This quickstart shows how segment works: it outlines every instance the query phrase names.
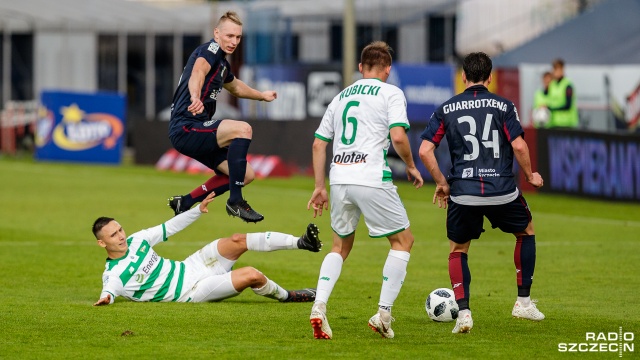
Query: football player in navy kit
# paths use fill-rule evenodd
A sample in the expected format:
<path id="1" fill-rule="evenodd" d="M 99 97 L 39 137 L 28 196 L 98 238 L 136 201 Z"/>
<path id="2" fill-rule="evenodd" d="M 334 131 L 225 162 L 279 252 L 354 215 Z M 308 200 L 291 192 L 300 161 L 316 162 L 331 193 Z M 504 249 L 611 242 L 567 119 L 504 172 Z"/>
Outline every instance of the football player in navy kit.
<path id="1" fill-rule="evenodd" d="M 212 119 L 215 113 L 217 95 L 224 88 L 236 97 L 271 102 L 278 96 L 273 90 L 259 91 L 250 87 L 232 74 L 226 56 L 234 52 L 242 38 L 242 23 L 236 13 L 229 11 L 220 18 L 214 30 L 213 39 L 195 49 L 188 60 L 173 98 L 169 131 L 169 137 L 174 148 L 181 153 L 197 160 L 215 171 L 216 175 L 211 178 L 187 195 L 170 197 L 169 204 L 176 215 L 188 210 L 212 192 L 218 195 L 229 190 L 230 195 L 226 205 L 227 214 L 238 217 L 247 222 L 257 222 L 263 220 L 263 216 L 252 209 L 242 195 L 242 187 L 252 181 L 256 175 L 246 159 L 252 136 L 252 128 L 248 123 L 229 119 Z"/>
<path id="2" fill-rule="evenodd" d="M 537 188 L 543 186 L 543 178 L 536 172 L 532 172 L 529 152 L 515 106 L 511 101 L 489 92 L 487 87 L 491 81 L 492 61 L 486 54 L 479 52 L 470 54 L 464 58 L 462 78 L 467 90 L 445 102 L 434 112 L 421 136 L 423 140 L 419 152 L 420 157 L 437 184 L 433 200 L 440 207 L 447 208 L 447 236 L 450 241 L 449 272 L 451 282 L 460 311 L 452 333 L 467 333 L 473 326 L 469 304 L 471 275 L 468 264 L 468 251 L 472 239 L 478 239 L 483 231 L 483 217 L 487 217 L 493 227 L 514 235 L 516 239 L 514 254 L 518 293 L 512 313 L 514 317 L 539 321 L 545 318 L 530 298 L 530 294 L 536 259 L 535 238 L 531 214 L 526 201 L 517 187 L 513 171 L 514 155 L 528 182 Z M 451 174 L 446 178 L 439 169 L 434 150 L 446 135 L 452 164 Z"/>

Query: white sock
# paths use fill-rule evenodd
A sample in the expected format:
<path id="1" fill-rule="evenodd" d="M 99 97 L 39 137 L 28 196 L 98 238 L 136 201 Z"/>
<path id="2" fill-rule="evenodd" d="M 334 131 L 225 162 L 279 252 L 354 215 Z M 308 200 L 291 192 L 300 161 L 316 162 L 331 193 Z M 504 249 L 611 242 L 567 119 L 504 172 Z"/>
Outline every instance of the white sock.
<path id="1" fill-rule="evenodd" d="M 405 279 L 408 262 L 410 257 L 410 253 L 405 251 L 390 250 L 387 259 L 383 268 L 383 281 L 380 296 L 379 307 L 385 311 L 390 311 L 393 304 L 399 293 Z"/>
<path id="2" fill-rule="evenodd" d="M 526 307 L 530 306 L 531 302 L 531 301 L 530 297 L 517 297 L 517 301 L 524 307 Z"/>
<path id="3" fill-rule="evenodd" d="M 343 260 L 341 255 L 335 252 L 331 252 L 326 255 L 321 266 L 317 287 L 316 299 L 315 302 L 318 303 L 320 302 L 326 304 L 337 281 L 341 273 L 341 269 L 343 264 Z"/>
<path id="4" fill-rule="evenodd" d="M 291 235 L 277 232 L 266 232 L 262 233 L 248 233 L 246 237 L 246 242 L 248 250 L 263 252 L 275 251 L 276 250 L 297 249 L 297 238 Z"/>
<path id="5" fill-rule="evenodd" d="M 282 301 L 288 299 L 288 291 L 283 288 L 271 280 L 267 278 L 267 283 L 263 286 L 259 288 L 251 288 L 256 294 L 270 298 L 275 299 Z"/>

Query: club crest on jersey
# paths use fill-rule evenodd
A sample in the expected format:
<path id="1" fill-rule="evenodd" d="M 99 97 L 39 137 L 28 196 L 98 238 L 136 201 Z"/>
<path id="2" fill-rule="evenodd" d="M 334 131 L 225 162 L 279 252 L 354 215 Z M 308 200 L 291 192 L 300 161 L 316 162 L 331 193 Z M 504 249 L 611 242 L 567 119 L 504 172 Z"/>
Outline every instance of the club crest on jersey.
<path id="1" fill-rule="evenodd" d="M 219 49 L 219 44 L 218 44 L 214 42 L 210 43 L 210 44 L 208 48 L 208 52 L 209 51 L 213 53 L 216 54 Z"/>
<path id="2" fill-rule="evenodd" d="M 473 168 L 464 168 L 461 177 L 464 178 L 469 178 L 473 177 Z"/>

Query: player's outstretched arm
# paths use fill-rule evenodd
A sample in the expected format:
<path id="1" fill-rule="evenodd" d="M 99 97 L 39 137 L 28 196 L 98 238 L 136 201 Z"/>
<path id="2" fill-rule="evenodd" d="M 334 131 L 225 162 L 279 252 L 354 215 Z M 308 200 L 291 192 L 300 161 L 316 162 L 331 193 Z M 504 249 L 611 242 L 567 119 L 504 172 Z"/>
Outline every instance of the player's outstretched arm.
<path id="1" fill-rule="evenodd" d="M 222 86 L 233 95 L 239 98 L 243 98 L 270 102 L 276 99 L 277 95 L 276 91 L 272 90 L 260 91 L 252 88 L 238 78 L 234 78 L 234 80 L 228 83 L 226 83 Z"/>
<path id="2" fill-rule="evenodd" d="M 93 306 L 98 306 L 109 305 L 111 302 L 111 295 L 107 295 L 106 297 L 99 299 L 95 304 L 94 302 Z"/>
<path id="3" fill-rule="evenodd" d="M 529 152 L 528 147 L 525 141 L 522 136 L 518 136 L 516 139 L 511 142 L 512 147 L 517 161 L 524 173 L 526 181 L 530 183 L 534 187 L 538 188 L 543 186 L 543 180 L 540 174 L 536 172 L 532 172 Z"/>

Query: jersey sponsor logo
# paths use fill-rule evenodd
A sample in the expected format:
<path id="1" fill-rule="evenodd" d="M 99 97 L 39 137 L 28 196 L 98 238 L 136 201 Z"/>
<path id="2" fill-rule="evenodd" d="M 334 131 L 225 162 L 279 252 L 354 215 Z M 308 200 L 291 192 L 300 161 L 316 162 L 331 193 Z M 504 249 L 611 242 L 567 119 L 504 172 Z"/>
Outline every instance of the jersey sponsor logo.
<path id="1" fill-rule="evenodd" d="M 208 52 L 209 51 L 213 53 L 216 54 L 219 49 L 219 44 L 218 44 L 214 42 L 210 43 L 210 44 L 208 48 Z"/>
<path id="2" fill-rule="evenodd" d="M 340 165 L 351 165 L 361 163 L 366 163 L 366 160 L 369 154 L 357 153 L 356 152 L 348 153 L 343 152 L 343 153 L 335 155 L 333 158 L 333 163 Z"/>
<path id="3" fill-rule="evenodd" d="M 217 95 L 220 93 L 221 89 L 216 89 L 212 91 L 209 97 L 214 100 L 217 100 Z"/>
<path id="4" fill-rule="evenodd" d="M 203 122 L 203 126 L 206 127 L 210 126 L 214 124 L 215 120 L 211 120 Z M 203 188 L 206 192 L 206 187 L 205 189 L 203 184 Z"/>
<path id="5" fill-rule="evenodd" d="M 159 258 L 159 256 L 154 252 L 151 257 L 147 264 L 141 269 L 144 273 L 148 275 L 153 267 L 155 265 Z M 137 279 L 136 277 L 136 281 L 138 281 Z M 139 274 L 137 275 L 142 275 L 140 274 Z M 143 277 L 144 279 L 144 274 Z"/>
<path id="6" fill-rule="evenodd" d="M 464 178 L 469 178 L 473 177 L 473 168 L 464 168 L 461 177 Z"/>
<path id="7" fill-rule="evenodd" d="M 500 174 L 495 171 L 497 170 L 490 168 L 480 168 L 482 169 L 478 169 L 478 176 L 483 177 L 500 177 Z"/>
<path id="8" fill-rule="evenodd" d="M 507 104 L 503 102 L 499 101 L 495 99 L 478 99 L 472 100 L 459 101 L 451 103 L 444 105 L 443 110 L 445 114 L 455 111 L 460 110 L 466 110 L 484 108 L 489 107 L 496 108 L 504 112 L 508 111 L 507 110 Z"/>

